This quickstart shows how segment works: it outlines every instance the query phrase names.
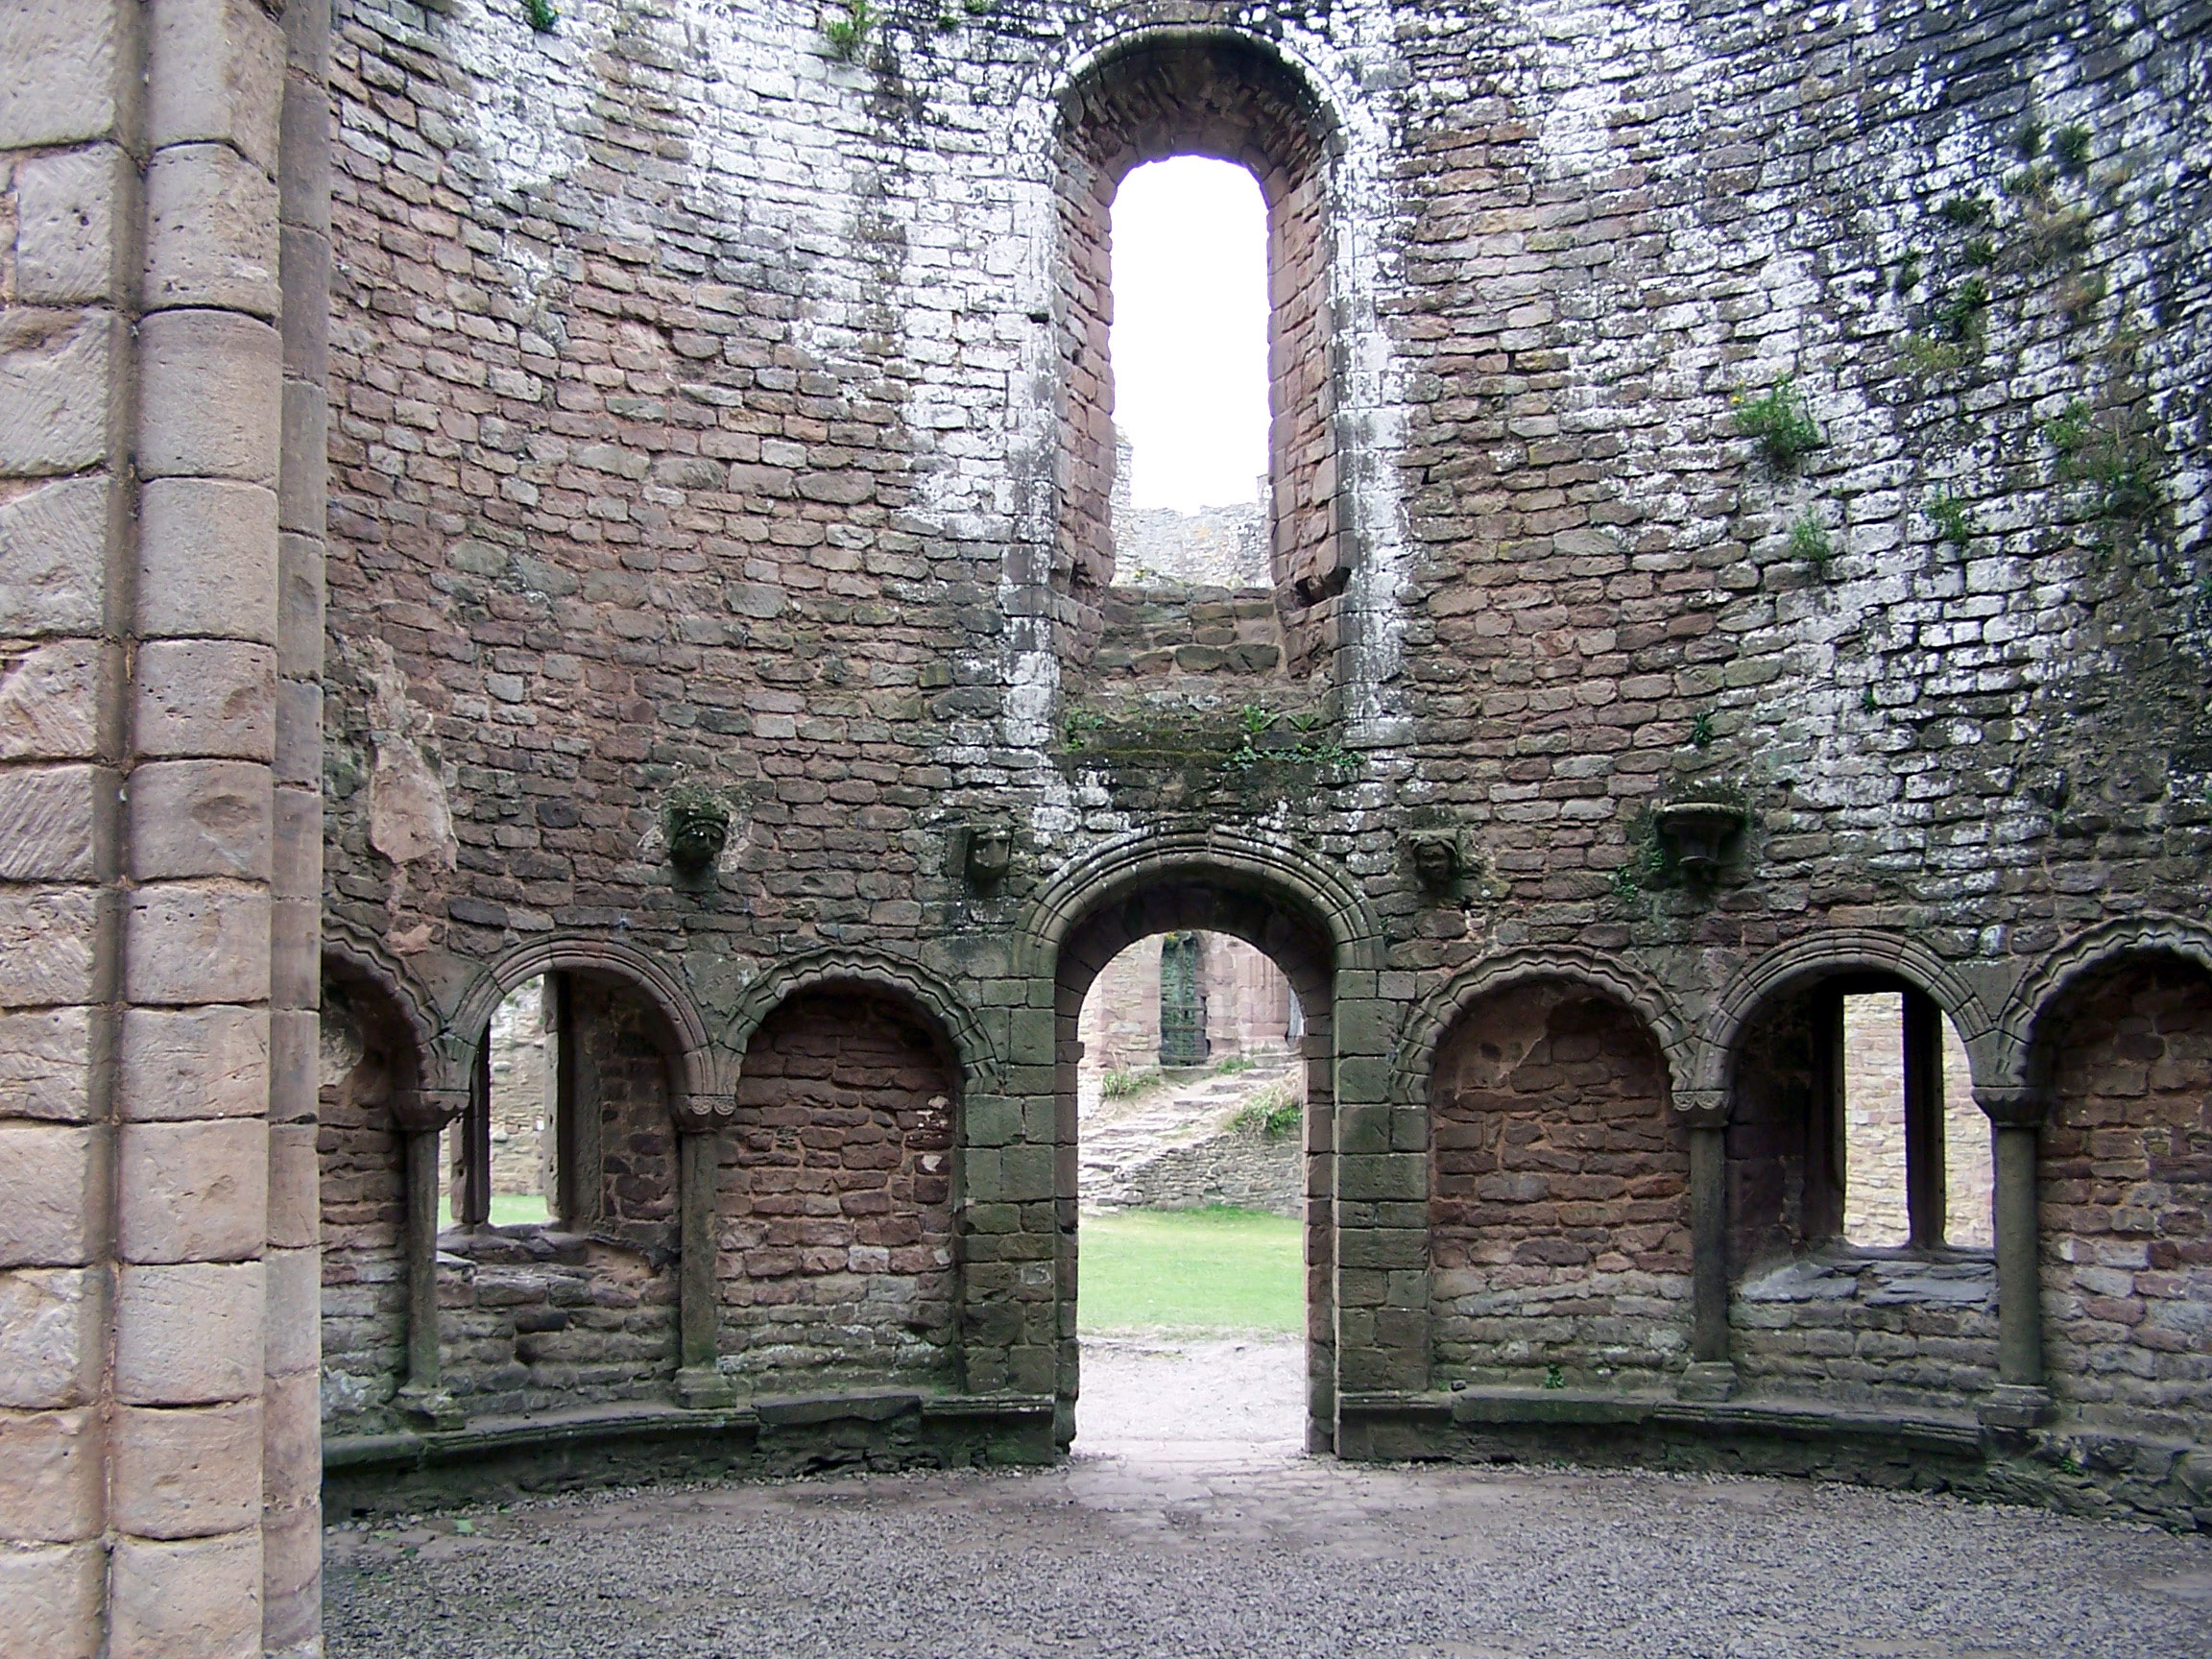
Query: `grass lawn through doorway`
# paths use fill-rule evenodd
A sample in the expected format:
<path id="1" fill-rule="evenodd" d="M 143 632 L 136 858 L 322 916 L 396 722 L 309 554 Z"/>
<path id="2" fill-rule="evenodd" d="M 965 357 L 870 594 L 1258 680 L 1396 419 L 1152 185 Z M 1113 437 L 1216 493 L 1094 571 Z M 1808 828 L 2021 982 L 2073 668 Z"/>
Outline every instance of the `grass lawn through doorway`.
<path id="1" fill-rule="evenodd" d="M 1304 1328 L 1304 1292 L 1300 1219 L 1249 1211 L 1214 1208 L 1183 1211 L 1136 1211 L 1082 1216 L 1079 1223 L 1079 1324 L 1083 1332 L 1178 1331 L 1296 1333 Z"/>

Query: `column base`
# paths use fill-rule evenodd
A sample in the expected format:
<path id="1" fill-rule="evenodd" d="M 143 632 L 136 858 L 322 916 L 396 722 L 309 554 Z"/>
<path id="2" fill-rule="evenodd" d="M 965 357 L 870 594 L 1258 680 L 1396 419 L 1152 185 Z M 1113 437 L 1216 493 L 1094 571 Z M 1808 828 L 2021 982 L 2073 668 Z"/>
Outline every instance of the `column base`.
<path id="1" fill-rule="evenodd" d="M 2031 1431 L 2048 1421 L 2053 1413 L 2053 1397 L 2047 1388 L 2032 1385 L 1999 1384 L 1976 1407 L 1977 1418 L 1984 1428 L 2014 1431 Z"/>
<path id="2" fill-rule="evenodd" d="M 1677 1385 L 1677 1397 L 1685 1401 L 1716 1404 L 1725 1402 L 1733 1396 L 1738 1384 L 1738 1375 L 1732 1361 L 1700 1361 L 1690 1364 L 1682 1374 Z"/>
<path id="3" fill-rule="evenodd" d="M 679 1405 L 688 1409 L 706 1410 L 729 1408 L 735 1404 L 736 1390 L 732 1381 L 713 1366 L 691 1366 L 679 1369 L 674 1377 L 674 1394 Z"/>
<path id="4" fill-rule="evenodd" d="M 395 1395 L 395 1405 L 411 1418 L 428 1429 L 442 1431 L 463 1429 L 466 1425 L 466 1415 L 460 1405 L 442 1389 L 408 1384 L 402 1386 Z"/>

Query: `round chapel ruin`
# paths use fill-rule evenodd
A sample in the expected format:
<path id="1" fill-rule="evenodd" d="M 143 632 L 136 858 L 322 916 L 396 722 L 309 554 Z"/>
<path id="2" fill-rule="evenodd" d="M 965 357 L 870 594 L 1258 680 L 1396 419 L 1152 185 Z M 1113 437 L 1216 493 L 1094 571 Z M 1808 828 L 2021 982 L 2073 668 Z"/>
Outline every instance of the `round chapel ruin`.
<path id="1" fill-rule="evenodd" d="M 0 29 L 0 1304 L 1 1650 L 52 1658 L 317 1652 L 321 1515 L 618 1475 L 1054 1459 L 1081 1418 L 1080 1017 L 1095 976 L 1140 940 L 1220 936 L 1271 960 L 1296 1001 L 1309 1447 L 1344 1458 L 1550 1458 L 1822 1474 L 2212 1526 L 2212 554 L 2207 554 L 2205 26 L 2200 11 L 1826 4 L 803 4 L 757 0 L 22 0 Z M 1271 458 L 1253 560 L 1118 562 L 1109 204 L 1132 168 L 1184 154 L 1248 167 L 1268 204 Z M 545 1223 L 495 1227 L 494 1015 L 535 983 Z"/>

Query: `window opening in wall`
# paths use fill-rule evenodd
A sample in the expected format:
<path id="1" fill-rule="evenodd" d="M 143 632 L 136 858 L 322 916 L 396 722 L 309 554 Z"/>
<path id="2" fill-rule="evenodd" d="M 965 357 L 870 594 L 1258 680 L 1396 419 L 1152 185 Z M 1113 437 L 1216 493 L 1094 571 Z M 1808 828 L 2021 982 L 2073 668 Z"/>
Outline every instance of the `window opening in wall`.
<path id="1" fill-rule="evenodd" d="M 1841 1235 L 1846 1243 L 1868 1248 L 1956 1246 L 1985 1248 L 1992 1244 L 1993 1174 L 1990 1134 L 1986 1118 L 1972 1099 L 1970 1071 L 1962 1044 L 1933 999 L 1914 990 L 1845 994 L 1837 999 L 1833 1074 L 1842 1193 Z"/>
<path id="2" fill-rule="evenodd" d="M 573 1172 L 583 1162 L 574 1143 L 576 1113 L 563 1110 L 563 1102 L 576 1099 L 574 1046 L 561 1042 L 570 994 L 568 974 L 554 972 L 525 982 L 499 1002 L 477 1052 L 469 1107 L 443 1134 L 441 1166 L 447 1175 L 441 1209 L 442 1225 L 544 1223 L 578 1214 L 578 1195 L 564 1186 L 564 1172 Z"/>
<path id="3" fill-rule="evenodd" d="M 1231 935 L 1185 930 L 1142 939 L 1116 955 L 1093 983 L 1082 1004 L 1077 1089 L 1080 1223 L 1079 1316 L 1085 1347 L 1080 1434 L 1091 1445 L 1170 1434 L 1208 1439 L 1301 1440 L 1304 1431 L 1303 1265 L 1305 1063 L 1292 1026 L 1301 1022 L 1288 980 L 1266 954 Z"/>
<path id="4" fill-rule="evenodd" d="M 1176 584 L 1255 589 L 1272 584 L 1267 530 L 1269 456 L 1267 211 L 1258 181 L 1239 164 L 1195 156 L 1178 156 L 1136 168 L 1121 181 L 1111 214 L 1113 309 L 1111 332 L 1117 469 L 1112 516 L 1118 585 Z"/>

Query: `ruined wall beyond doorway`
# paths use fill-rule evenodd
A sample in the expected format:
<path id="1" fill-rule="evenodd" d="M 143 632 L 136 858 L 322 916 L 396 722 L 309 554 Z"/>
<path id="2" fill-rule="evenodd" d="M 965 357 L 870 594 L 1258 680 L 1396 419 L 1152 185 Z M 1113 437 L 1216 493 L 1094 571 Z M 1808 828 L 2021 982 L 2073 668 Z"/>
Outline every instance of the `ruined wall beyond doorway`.
<path id="1" fill-rule="evenodd" d="M 1287 979 L 1262 951 L 1225 934 L 1199 932 L 1196 937 L 1207 1046 L 1201 1063 L 1263 1054 L 1286 1054 L 1295 1048 L 1297 1019 Z M 1095 980 L 1085 1000 L 1080 1028 L 1086 1072 L 1150 1070 L 1161 1064 L 1161 936 L 1143 939 L 1117 955 Z"/>

